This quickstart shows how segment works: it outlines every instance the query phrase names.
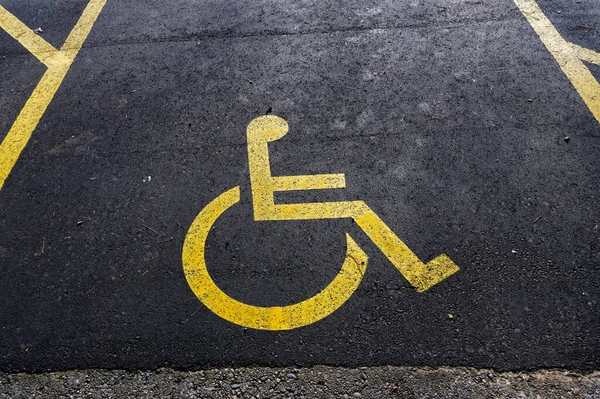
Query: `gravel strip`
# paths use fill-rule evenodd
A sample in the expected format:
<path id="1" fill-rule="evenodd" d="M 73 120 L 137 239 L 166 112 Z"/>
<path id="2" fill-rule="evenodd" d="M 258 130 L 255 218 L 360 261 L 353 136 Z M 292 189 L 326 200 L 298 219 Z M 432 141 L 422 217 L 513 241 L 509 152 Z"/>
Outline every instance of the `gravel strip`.
<path id="1" fill-rule="evenodd" d="M 193 371 L 177 371 L 166 369 L 151 371 L 97 370 L 84 370 L 35 374 L 20 374 L 0 375 L 0 398 L 226 398 L 420 398 L 531 398 L 550 399 L 557 398 L 600 399 L 600 372 L 580 372 L 560 370 L 541 370 L 530 372 L 497 372 L 492 370 L 464 368 L 372 367 L 348 368 L 317 366 L 309 368 L 267 368 L 263 367 Z"/>

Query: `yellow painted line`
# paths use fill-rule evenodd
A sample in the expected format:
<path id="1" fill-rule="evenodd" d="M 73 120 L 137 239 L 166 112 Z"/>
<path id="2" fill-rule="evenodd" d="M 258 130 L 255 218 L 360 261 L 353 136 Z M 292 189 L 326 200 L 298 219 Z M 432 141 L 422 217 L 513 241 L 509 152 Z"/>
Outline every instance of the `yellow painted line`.
<path id="1" fill-rule="evenodd" d="M 43 76 L 0 145 L 0 191 L 40 120 L 61 84 L 107 0 L 91 0 L 65 42 L 60 51 L 35 34 L 13 15 L 0 5 L 0 27 L 3 29 L 49 68 Z"/>
<path id="2" fill-rule="evenodd" d="M 73 61 L 85 41 L 97 19 L 100 13 L 105 5 L 107 0 L 91 0 L 85 8 L 76 25 L 69 35 L 61 48 L 61 52 L 65 53 L 70 55 Z"/>
<path id="3" fill-rule="evenodd" d="M 0 145 L 0 189 L 16 163 L 21 153 L 30 139 L 31 135 L 52 99 L 58 87 L 64 78 L 69 66 L 60 69 L 56 68 L 50 69 L 45 73 L 13 124 L 11 128 Z"/>
<path id="4" fill-rule="evenodd" d="M 600 123 L 600 84 L 585 65 L 582 60 L 598 64 L 600 64 L 598 54 L 592 50 L 584 49 L 569 42 L 564 39 L 539 7 L 535 0 L 514 0 L 514 1 L 548 50 L 552 55 L 577 91 L 598 122 Z"/>
<path id="5" fill-rule="evenodd" d="M 326 174 L 322 175 L 309 175 L 287 176 L 280 176 L 272 177 L 274 191 L 308 190 L 323 189 L 342 188 L 346 188 L 345 176 L 342 174 Z"/>
<path id="6" fill-rule="evenodd" d="M 424 292 L 453 274 L 459 271 L 459 267 L 446 255 L 442 254 L 427 263 L 422 262 L 396 234 L 365 204 L 365 208 L 362 213 L 354 217 L 354 220 L 384 254 L 388 259 L 415 289 L 419 292 Z"/>
<path id="7" fill-rule="evenodd" d="M 353 294 L 363 278 L 369 258 L 347 233 L 347 253 L 341 270 L 328 286 L 316 295 L 302 302 L 282 307 L 260 307 L 243 303 L 229 296 L 218 287 L 207 270 L 205 256 L 205 245 L 208 234 L 219 216 L 240 200 L 240 190 L 238 186 L 222 194 L 206 206 L 197 216 L 191 226 L 185 239 L 182 257 L 185 276 L 190 287 L 200 301 L 217 315 L 233 323 L 249 328 L 265 330 L 288 330 L 308 325 L 327 317 L 343 305 Z"/>
<path id="8" fill-rule="evenodd" d="M 575 44 L 571 43 L 571 45 L 577 57 L 584 61 L 595 64 L 600 65 L 600 53 L 590 49 L 584 48 Z"/>
<path id="9" fill-rule="evenodd" d="M 28 27 L 17 18 L 5 9 L 4 7 L 0 6 L 0 27 L 6 31 L 33 55 L 48 67 L 50 67 L 54 64 L 67 61 L 59 51 L 40 36 L 36 34 Z"/>

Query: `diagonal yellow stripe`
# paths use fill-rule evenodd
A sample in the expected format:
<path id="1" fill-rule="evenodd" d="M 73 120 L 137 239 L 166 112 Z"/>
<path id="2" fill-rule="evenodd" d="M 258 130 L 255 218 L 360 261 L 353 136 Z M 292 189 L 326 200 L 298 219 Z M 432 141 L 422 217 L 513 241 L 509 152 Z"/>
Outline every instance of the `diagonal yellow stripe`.
<path id="1" fill-rule="evenodd" d="M 54 47 L 37 34 L 2 6 L 0 6 L 0 27 L 6 31 L 40 61 L 49 67 L 56 62 L 64 62 L 64 56 Z"/>
<path id="2" fill-rule="evenodd" d="M 61 52 L 69 55 L 73 60 L 84 43 L 101 11 L 106 3 L 106 0 L 91 0 L 84 10 L 77 24 L 69 35 L 61 48 Z"/>
<path id="3" fill-rule="evenodd" d="M 572 44 L 564 39 L 545 15 L 534 0 L 514 0 L 514 1 L 548 50 L 552 55 L 577 91 L 598 122 L 600 122 L 600 84 L 581 60 L 582 58 L 588 61 L 587 56 L 596 53 L 590 50 L 588 52 L 576 50 Z"/>
<path id="4" fill-rule="evenodd" d="M 577 56 L 579 58 L 584 61 L 599 65 L 600 65 L 600 53 L 590 49 L 579 46 L 575 44 L 571 43 L 571 45 Z"/>
<path id="5" fill-rule="evenodd" d="M 38 58 L 47 65 L 48 69 L 38 84 L 0 145 L 0 191 L 17 161 L 21 153 L 30 139 L 32 134 L 62 82 L 107 0 L 91 0 L 67 39 L 60 52 L 35 34 L 5 9 L 0 6 L 0 27 L 4 29 Z"/>
<path id="6" fill-rule="evenodd" d="M 0 145 L 0 190 L 5 180 L 8 176 L 29 140 L 35 127 L 36 127 L 69 69 L 69 64 L 61 68 L 55 67 L 47 70 L 23 108 L 6 136 Z"/>

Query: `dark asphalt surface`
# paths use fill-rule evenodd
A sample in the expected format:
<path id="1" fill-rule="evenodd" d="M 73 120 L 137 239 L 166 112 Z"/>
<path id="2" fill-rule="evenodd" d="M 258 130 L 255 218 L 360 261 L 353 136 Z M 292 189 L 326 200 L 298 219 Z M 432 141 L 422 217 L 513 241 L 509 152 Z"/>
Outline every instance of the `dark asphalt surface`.
<path id="1" fill-rule="evenodd" d="M 512 1 L 405 0 L 399 1 L 271 1 L 109 0 L 85 44 L 0 194 L 0 370 L 7 372 L 103 367 L 133 369 L 255 365 L 459 365 L 509 370 L 547 367 L 600 368 L 599 269 L 600 126 Z M 269 146 L 274 175 L 345 173 L 348 189 L 290 193 L 277 197 L 282 202 L 360 199 L 366 202 L 424 262 L 446 252 L 462 270 L 425 293 L 417 294 L 359 228 L 348 220 L 255 222 L 252 218 L 245 131 L 248 122 L 269 110 L 289 121 L 290 134 Z M 224 321 L 205 308 L 187 286 L 180 256 L 186 231 L 200 210 L 217 195 L 238 184 L 242 189 L 242 203 L 228 211 L 209 237 L 207 262 L 217 284 L 242 302 L 265 306 L 288 305 L 318 293 L 335 277 L 344 259 L 346 230 L 371 256 L 365 278 L 352 298 L 338 312 L 311 326 L 285 332 L 254 331 Z M 5 32 L 0 32 L 0 139 L 6 133 L 45 69 Z M 58 48 L 85 7 L 86 1 L 0 0 L 1 4 L 31 27 L 43 26 L 43 37 Z M 539 0 L 539 4 L 566 39 L 600 52 L 600 2 Z M 599 80 L 600 67 L 589 66 Z M 596 30 L 576 29 L 583 24 Z"/>

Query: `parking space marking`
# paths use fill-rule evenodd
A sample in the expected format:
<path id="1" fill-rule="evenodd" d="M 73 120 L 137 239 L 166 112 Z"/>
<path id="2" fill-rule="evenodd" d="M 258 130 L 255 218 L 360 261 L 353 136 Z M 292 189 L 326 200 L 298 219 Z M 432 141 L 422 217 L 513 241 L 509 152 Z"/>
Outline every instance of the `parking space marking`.
<path id="1" fill-rule="evenodd" d="M 0 26 L 7 32 L 40 61 L 48 67 L 58 64 L 63 64 L 67 62 L 66 58 L 62 53 L 27 26 L 3 7 L 0 5 Z"/>
<path id="2" fill-rule="evenodd" d="M 263 307 L 242 303 L 229 296 L 218 287 L 207 270 L 204 247 L 209 233 L 216 220 L 229 208 L 239 202 L 240 190 L 239 186 L 222 194 L 206 206 L 195 219 L 187 235 L 183 252 L 183 261 L 186 278 L 191 289 L 201 302 L 214 313 L 226 320 L 244 327 L 263 330 L 287 330 L 302 327 L 316 322 L 328 316 L 342 306 L 353 294 L 362 280 L 367 266 L 368 257 L 347 233 L 347 250 L 345 260 L 339 272 L 329 285 L 316 295 L 303 301 L 291 305 L 279 307 Z"/>
<path id="3" fill-rule="evenodd" d="M 408 247 L 377 215 L 364 201 L 349 201 L 285 204 L 275 204 L 274 192 L 322 189 L 345 188 L 346 184 L 344 174 L 299 175 L 295 176 L 272 176 L 270 167 L 268 143 L 280 139 L 288 133 L 288 124 L 283 118 L 273 115 L 265 115 L 254 119 L 247 127 L 248 157 L 254 214 L 254 220 L 261 221 L 352 218 L 388 259 L 418 292 L 424 292 L 458 271 L 459 267 L 446 255 L 442 254 L 427 263 L 422 262 Z M 351 297 L 361 281 L 367 266 L 368 257 L 347 232 L 347 250 L 345 261 L 335 279 L 318 294 L 302 302 L 282 307 L 260 307 L 242 303 L 230 297 L 215 284 L 206 268 L 205 245 L 208 235 L 217 219 L 231 207 L 239 202 L 241 189 L 237 186 L 219 195 L 205 207 L 194 220 L 186 236 L 182 254 L 183 267 L 188 284 L 199 300 L 217 315 L 231 322 L 245 327 L 268 330 L 288 330 L 311 324 L 333 313 Z"/>
<path id="4" fill-rule="evenodd" d="M 34 32 L 3 7 L 0 5 L 0 27 L 15 39 L 33 55 L 48 67 L 45 73 L 22 109 L 5 138 L 0 145 L 0 191 L 36 127 L 61 84 L 104 6 L 107 0 L 91 0 L 86 7 L 81 16 L 60 50 L 58 50 Z"/>
<path id="5" fill-rule="evenodd" d="M 600 53 L 594 51 L 590 49 L 584 48 L 578 45 L 571 43 L 571 45 L 577 56 L 579 58 L 584 61 L 595 64 L 600 65 Z"/>
<path id="6" fill-rule="evenodd" d="M 551 22 L 545 15 L 535 0 L 514 0 L 516 4 L 548 50 L 553 56 L 565 74 L 571 82 L 581 97 L 596 119 L 600 124 L 600 84 L 595 78 L 586 66 L 583 61 L 600 65 L 600 53 L 590 49 L 585 48 L 569 42 L 565 40 Z"/>
<path id="7" fill-rule="evenodd" d="M 269 221 L 280 220 L 292 220 L 352 218 L 398 270 L 420 293 L 425 291 L 459 270 L 457 266 L 445 255 L 441 255 L 427 263 L 422 262 L 410 249 L 377 215 L 364 201 L 348 201 L 286 204 L 275 204 L 274 192 L 283 191 L 346 188 L 345 176 L 341 174 L 286 176 L 271 176 L 268 143 L 278 140 L 287 134 L 289 127 L 284 119 L 274 115 L 267 115 L 254 119 L 249 125 L 247 131 L 249 167 L 255 220 Z"/>

